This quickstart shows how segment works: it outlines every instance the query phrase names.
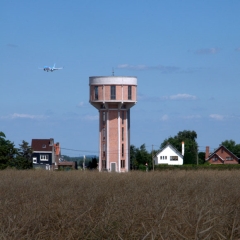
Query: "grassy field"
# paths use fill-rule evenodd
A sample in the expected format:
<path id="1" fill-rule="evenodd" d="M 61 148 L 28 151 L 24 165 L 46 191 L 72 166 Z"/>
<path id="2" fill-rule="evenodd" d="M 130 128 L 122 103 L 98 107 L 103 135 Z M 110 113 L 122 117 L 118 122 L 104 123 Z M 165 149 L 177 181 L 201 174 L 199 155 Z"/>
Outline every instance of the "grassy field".
<path id="1" fill-rule="evenodd" d="M 64 172 L 32 171 L 19 171 L 8 170 L 0 172 L 0 239 L 61 239 L 170 239 L 240 239 L 240 171 L 185 171 L 181 170 L 154 172 L 134 172 L 123 174 L 75 171 Z"/>

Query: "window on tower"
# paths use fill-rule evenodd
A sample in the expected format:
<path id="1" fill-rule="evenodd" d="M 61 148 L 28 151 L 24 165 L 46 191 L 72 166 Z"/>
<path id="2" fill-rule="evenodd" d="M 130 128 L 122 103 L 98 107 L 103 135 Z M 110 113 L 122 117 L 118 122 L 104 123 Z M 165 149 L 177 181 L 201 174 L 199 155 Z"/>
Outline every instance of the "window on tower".
<path id="1" fill-rule="evenodd" d="M 103 156 L 105 159 L 106 155 L 106 146 L 104 142 L 103 147 Z"/>
<path id="2" fill-rule="evenodd" d="M 105 128 L 103 128 L 103 140 L 105 140 L 106 134 Z"/>
<path id="3" fill-rule="evenodd" d="M 121 160 L 121 168 L 125 168 L 125 160 Z"/>
<path id="4" fill-rule="evenodd" d="M 122 158 L 124 155 L 124 144 L 122 144 Z"/>
<path id="5" fill-rule="evenodd" d="M 103 112 L 103 124 L 105 124 L 106 118 L 106 112 Z"/>
<path id="6" fill-rule="evenodd" d="M 98 100 L 98 86 L 94 86 L 94 99 L 97 100 Z"/>
<path id="7" fill-rule="evenodd" d="M 102 160 L 102 169 L 106 169 L 106 160 Z"/>
<path id="8" fill-rule="evenodd" d="M 128 100 L 131 100 L 132 98 L 132 86 L 128 86 Z"/>
<path id="9" fill-rule="evenodd" d="M 111 100 L 115 100 L 116 98 L 116 86 L 111 86 L 111 91 L 110 96 L 111 94 Z"/>

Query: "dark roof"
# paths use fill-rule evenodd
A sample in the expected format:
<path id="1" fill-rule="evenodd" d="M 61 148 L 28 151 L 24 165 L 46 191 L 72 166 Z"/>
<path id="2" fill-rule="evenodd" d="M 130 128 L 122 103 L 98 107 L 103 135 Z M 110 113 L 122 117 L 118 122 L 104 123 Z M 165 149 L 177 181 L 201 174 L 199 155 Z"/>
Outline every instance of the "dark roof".
<path id="1" fill-rule="evenodd" d="M 54 141 L 51 137 L 51 139 L 32 139 L 32 143 L 31 148 L 32 146 L 33 151 L 52 151 L 54 145 Z"/>

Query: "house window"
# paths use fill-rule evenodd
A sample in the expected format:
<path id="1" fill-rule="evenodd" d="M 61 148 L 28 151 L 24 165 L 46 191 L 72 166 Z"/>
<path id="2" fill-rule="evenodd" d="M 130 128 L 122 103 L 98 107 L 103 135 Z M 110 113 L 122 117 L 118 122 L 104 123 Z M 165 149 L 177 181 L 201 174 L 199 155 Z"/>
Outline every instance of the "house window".
<path id="1" fill-rule="evenodd" d="M 131 100 L 132 98 L 132 86 L 128 86 L 128 100 Z"/>
<path id="2" fill-rule="evenodd" d="M 35 157 L 33 157 L 33 163 L 37 163 L 37 158 Z"/>
<path id="3" fill-rule="evenodd" d="M 122 111 L 122 124 L 124 124 L 124 111 Z"/>
<path id="4" fill-rule="evenodd" d="M 110 91 L 111 100 L 115 100 L 116 98 L 116 86 L 111 86 L 111 93 Z"/>
<path id="5" fill-rule="evenodd" d="M 218 157 L 213 157 L 213 161 L 217 161 L 218 159 Z"/>
<path id="6" fill-rule="evenodd" d="M 44 144 L 43 143 L 42 148 L 46 148 L 46 144 Z"/>
<path id="7" fill-rule="evenodd" d="M 50 156 L 47 155 L 40 155 L 40 161 L 48 161 L 50 159 L 48 157 Z"/>
<path id="8" fill-rule="evenodd" d="M 122 141 L 124 141 L 124 128 L 122 126 Z"/>
<path id="9" fill-rule="evenodd" d="M 124 155 L 124 144 L 122 144 L 122 158 Z"/>
<path id="10" fill-rule="evenodd" d="M 162 160 L 162 156 L 160 156 L 161 161 Z"/>
<path id="11" fill-rule="evenodd" d="M 170 161 L 177 161 L 178 160 L 178 156 L 170 156 Z"/>
<path id="12" fill-rule="evenodd" d="M 94 99 L 97 100 L 98 100 L 98 86 L 94 86 Z"/>
<path id="13" fill-rule="evenodd" d="M 121 160 L 121 168 L 125 168 L 125 160 Z"/>
<path id="14" fill-rule="evenodd" d="M 226 160 L 229 161 L 233 160 L 233 157 L 228 157 L 230 156 L 226 157 Z"/>
<path id="15" fill-rule="evenodd" d="M 167 156 L 165 156 L 165 159 L 167 159 Z"/>

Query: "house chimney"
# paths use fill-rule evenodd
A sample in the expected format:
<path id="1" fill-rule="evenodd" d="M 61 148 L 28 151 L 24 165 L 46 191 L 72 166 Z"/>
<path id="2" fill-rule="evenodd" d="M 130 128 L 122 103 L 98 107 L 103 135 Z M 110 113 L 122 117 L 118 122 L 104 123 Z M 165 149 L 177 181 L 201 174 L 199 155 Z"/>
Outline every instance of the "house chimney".
<path id="1" fill-rule="evenodd" d="M 184 142 L 182 142 L 182 154 L 184 157 Z"/>
<path id="2" fill-rule="evenodd" d="M 209 146 L 206 146 L 205 157 L 205 161 L 209 156 Z"/>
<path id="3" fill-rule="evenodd" d="M 54 143 L 55 153 L 56 160 L 55 158 L 56 161 L 55 162 L 57 166 L 59 164 L 60 154 L 60 145 L 58 141 L 55 145 Z"/>
<path id="4" fill-rule="evenodd" d="M 50 137 L 49 146 L 53 146 L 54 144 L 54 140 L 55 139 L 51 138 Z"/>

